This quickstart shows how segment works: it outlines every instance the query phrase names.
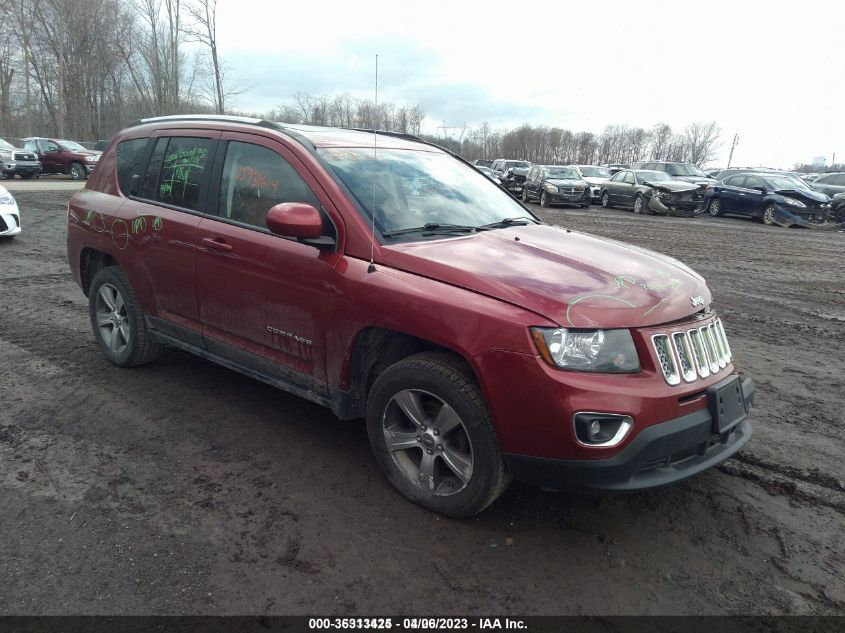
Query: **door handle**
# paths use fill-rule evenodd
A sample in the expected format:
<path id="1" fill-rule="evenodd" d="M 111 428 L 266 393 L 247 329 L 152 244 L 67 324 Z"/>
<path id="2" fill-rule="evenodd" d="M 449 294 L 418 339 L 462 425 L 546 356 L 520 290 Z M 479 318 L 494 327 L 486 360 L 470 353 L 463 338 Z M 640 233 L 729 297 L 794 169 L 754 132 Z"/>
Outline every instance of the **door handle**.
<path id="1" fill-rule="evenodd" d="M 216 250 L 225 251 L 227 252 L 232 250 L 232 246 L 224 241 L 223 238 L 209 238 L 207 237 L 202 239 L 202 243 L 206 246 L 212 249 Z"/>

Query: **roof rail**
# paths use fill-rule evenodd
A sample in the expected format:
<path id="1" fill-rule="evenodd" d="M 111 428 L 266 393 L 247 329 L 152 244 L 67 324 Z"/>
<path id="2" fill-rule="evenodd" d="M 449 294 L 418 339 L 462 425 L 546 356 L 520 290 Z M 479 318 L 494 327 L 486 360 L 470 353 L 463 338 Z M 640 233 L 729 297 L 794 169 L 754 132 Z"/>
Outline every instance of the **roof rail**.
<path id="1" fill-rule="evenodd" d="M 272 129 L 279 129 L 279 124 L 265 120 L 253 118 L 228 115 L 187 114 L 185 115 L 169 115 L 139 119 L 129 124 L 127 128 L 150 123 L 167 122 L 216 121 L 249 124 Z"/>

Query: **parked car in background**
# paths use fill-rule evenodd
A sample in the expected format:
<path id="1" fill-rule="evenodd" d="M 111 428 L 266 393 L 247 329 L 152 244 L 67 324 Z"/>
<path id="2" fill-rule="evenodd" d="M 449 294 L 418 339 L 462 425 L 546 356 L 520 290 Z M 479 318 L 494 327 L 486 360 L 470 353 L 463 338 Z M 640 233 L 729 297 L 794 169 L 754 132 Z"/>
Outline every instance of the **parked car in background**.
<path id="1" fill-rule="evenodd" d="M 834 222 L 840 224 L 845 223 L 845 193 L 840 193 L 833 196 L 831 204 L 831 216 Z"/>
<path id="2" fill-rule="evenodd" d="M 93 170 L 103 152 L 88 150 L 78 143 L 69 140 L 34 137 L 22 139 L 24 148 L 37 154 L 42 164 L 42 174 L 69 174 L 73 180 L 82 180 L 87 178 Z"/>
<path id="3" fill-rule="evenodd" d="M 845 192 L 845 172 L 840 172 L 836 173 L 829 173 L 823 174 L 809 186 L 814 190 L 832 197 L 837 194 Z"/>
<path id="4" fill-rule="evenodd" d="M 493 163 L 491 168 L 494 172 L 501 182 L 501 186 L 516 197 L 520 197 L 522 193 L 524 181 L 527 174 L 532 165 L 529 161 L 519 160 L 496 159 Z"/>
<path id="5" fill-rule="evenodd" d="M 476 165 L 476 169 L 492 180 L 497 184 L 501 185 L 501 181 L 498 177 L 493 170 L 487 167 L 479 165 Z"/>
<path id="6" fill-rule="evenodd" d="M 702 170 L 705 175 L 710 178 L 716 179 L 716 176 L 724 170 L 721 168 L 710 168 L 706 170 Z"/>
<path id="7" fill-rule="evenodd" d="M 674 179 L 697 184 L 702 191 L 708 186 L 715 183 L 716 180 L 705 175 L 700 168 L 693 164 L 689 163 L 669 161 L 649 161 L 633 164 L 633 168 L 638 169 L 660 171 L 667 173 Z"/>
<path id="8" fill-rule="evenodd" d="M 702 205 L 703 198 L 696 184 L 675 180 L 665 172 L 644 170 L 623 170 L 615 174 L 602 185 L 601 204 L 603 208 L 619 207 L 632 209 L 636 214 L 652 212 L 657 214 L 688 217 L 693 215 Z"/>
<path id="9" fill-rule="evenodd" d="M 611 175 L 609 168 L 590 165 L 573 165 L 584 180 L 589 183 L 591 191 L 591 197 L 592 201 L 598 202 L 601 198 L 602 185 Z"/>
<path id="10" fill-rule="evenodd" d="M 828 196 L 813 190 L 800 179 L 781 175 L 761 173 L 750 173 L 731 176 L 709 188 L 705 193 L 705 207 L 712 217 L 728 214 L 748 216 L 759 220 L 768 225 L 818 227 L 828 223 L 830 218 L 831 202 Z"/>
<path id="11" fill-rule="evenodd" d="M 600 166 L 607 169 L 611 176 L 619 171 L 630 168 L 630 165 L 626 164 L 617 163 L 613 164 L 607 164 Z"/>
<path id="12" fill-rule="evenodd" d="M 822 173 L 810 173 L 806 174 L 799 174 L 799 177 L 806 182 L 811 183 L 813 182 L 823 175 Z"/>
<path id="13" fill-rule="evenodd" d="M 522 194 L 522 201 L 526 203 L 537 200 L 543 208 L 558 204 L 569 204 L 587 208 L 590 204 L 591 198 L 590 184 L 582 179 L 577 169 L 573 166 L 535 165 L 528 171 Z"/>
<path id="14" fill-rule="evenodd" d="M 0 179 L 12 178 L 17 175 L 24 179 L 30 179 L 36 177 L 41 170 L 41 164 L 36 154 L 25 149 L 19 148 L 0 138 Z"/>
<path id="15" fill-rule="evenodd" d="M 364 419 L 375 462 L 400 494 L 430 510 L 451 516 L 471 516 L 493 503 L 512 478 L 548 488 L 630 492 L 664 486 L 710 469 L 738 452 L 751 438 L 749 414 L 755 395 L 754 381 L 738 372 L 707 281 L 678 260 L 623 243 L 546 224 L 470 166 L 434 145 L 402 135 L 378 133 L 378 160 L 374 171 L 372 132 L 280 124 L 239 117 L 177 116 L 141 121 L 116 135 L 84 190 L 73 194 L 67 209 L 67 258 L 72 276 L 86 297 L 93 338 L 107 361 L 124 368 L 154 362 L 165 345 L 176 347 L 330 408 L 340 419 Z M 413 193 L 413 182 L 435 183 Z"/>
<path id="16" fill-rule="evenodd" d="M 20 211 L 14 198 L 5 187 L 0 186 L 0 237 L 11 237 L 21 232 Z"/>
<path id="17" fill-rule="evenodd" d="M 477 159 L 470 162 L 477 167 L 480 166 L 491 168 L 494 161 L 485 159 Z"/>

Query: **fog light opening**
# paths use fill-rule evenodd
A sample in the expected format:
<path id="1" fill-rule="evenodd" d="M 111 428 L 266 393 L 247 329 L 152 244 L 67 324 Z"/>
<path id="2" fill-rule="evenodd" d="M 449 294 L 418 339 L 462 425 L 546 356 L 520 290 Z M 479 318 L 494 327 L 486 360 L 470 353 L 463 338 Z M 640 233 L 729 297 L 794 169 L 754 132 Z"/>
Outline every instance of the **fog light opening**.
<path id="1" fill-rule="evenodd" d="M 625 437 L 633 424 L 633 418 L 625 415 L 593 412 L 579 412 L 574 415 L 573 421 L 576 440 L 582 445 L 592 447 L 610 447 L 618 445 Z"/>

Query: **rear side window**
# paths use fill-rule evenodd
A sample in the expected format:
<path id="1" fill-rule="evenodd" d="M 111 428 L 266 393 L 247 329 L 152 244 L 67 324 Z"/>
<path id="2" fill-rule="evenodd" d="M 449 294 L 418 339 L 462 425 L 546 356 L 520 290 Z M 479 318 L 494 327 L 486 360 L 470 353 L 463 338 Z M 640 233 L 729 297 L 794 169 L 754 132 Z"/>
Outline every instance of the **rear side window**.
<path id="1" fill-rule="evenodd" d="M 131 180 L 133 175 L 142 176 L 143 161 L 145 157 L 145 151 L 149 140 L 145 138 L 143 139 L 134 139 L 120 142 L 117 147 L 117 173 L 120 189 L 124 195 L 130 195 L 130 188 Z M 132 195 L 138 192 L 131 192 Z"/>
<path id="2" fill-rule="evenodd" d="M 845 174 L 840 174 L 834 178 L 832 182 L 832 184 L 839 186 L 845 186 Z"/>
<path id="3" fill-rule="evenodd" d="M 164 153 L 158 178 L 155 199 L 161 202 L 192 210 L 198 210 L 200 187 L 204 171 L 207 167 L 207 161 L 213 141 L 209 139 L 190 137 L 171 137 Z"/>
<path id="4" fill-rule="evenodd" d="M 271 207 L 284 202 L 300 202 L 310 204 L 320 209 L 320 203 L 312 191 L 290 164 L 280 155 L 266 147 L 233 141 L 228 144 L 223 170 L 218 205 L 218 216 L 261 228 L 266 228 L 266 213 Z"/>
<path id="5" fill-rule="evenodd" d="M 743 187 L 745 183 L 746 177 L 743 175 L 739 175 L 737 176 L 733 176 L 728 178 L 724 181 L 726 185 L 736 187 Z"/>

